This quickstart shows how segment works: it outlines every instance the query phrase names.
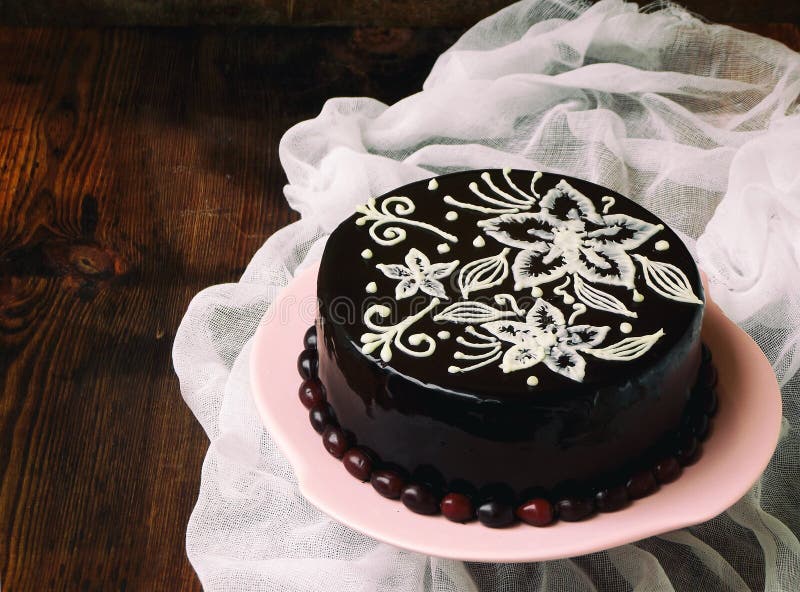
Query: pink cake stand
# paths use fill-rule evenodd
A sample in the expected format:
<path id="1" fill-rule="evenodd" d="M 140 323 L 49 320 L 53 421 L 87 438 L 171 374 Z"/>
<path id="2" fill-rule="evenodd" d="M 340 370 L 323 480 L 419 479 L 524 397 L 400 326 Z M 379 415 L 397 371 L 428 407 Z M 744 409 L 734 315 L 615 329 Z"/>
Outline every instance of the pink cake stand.
<path id="1" fill-rule="evenodd" d="M 756 344 L 709 301 L 701 334 L 711 349 L 719 372 L 719 408 L 709 437 L 703 444 L 702 457 L 675 482 L 615 513 L 600 514 L 579 523 L 558 522 L 542 529 L 522 524 L 506 529 L 489 529 L 476 522 L 464 525 L 453 523 L 440 516 L 431 517 L 414 514 L 397 501 L 388 500 L 349 475 L 339 461 L 329 455 L 309 423 L 307 410 L 300 404 L 297 393 L 300 381 L 295 361 L 302 347 L 303 334 L 314 321 L 317 266 L 300 273 L 282 292 L 260 324 L 254 338 L 250 368 L 255 402 L 264 424 L 294 468 L 302 494 L 318 508 L 341 523 L 376 539 L 404 549 L 440 557 L 473 561 L 502 562 L 531 562 L 575 556 L 623 545 L 644 538 L 706 521 L 721 513 L 743 497 L 765 468 L 777 444 L 782 414 L 780 392 L 770 365 Z"/>

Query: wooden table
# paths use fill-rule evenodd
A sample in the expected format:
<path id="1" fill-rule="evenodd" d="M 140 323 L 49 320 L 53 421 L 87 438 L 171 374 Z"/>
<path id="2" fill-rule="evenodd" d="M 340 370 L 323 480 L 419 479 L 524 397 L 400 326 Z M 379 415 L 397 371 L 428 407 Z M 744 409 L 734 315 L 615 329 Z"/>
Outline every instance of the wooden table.
<path id="1" fill-rule="evenodd" d="M 50 590 L 200 590 L 200 585 L 185 555 L 185 528 L 198 491 L 201 462 L 209 442 L 182 400 L 171 364 L 171 347 L 177 327 L 192 296 L 208 285 L 236 281 L 255 251 L 273 231 L 296 219 L 281 195 L 285 180 L 276 154 L 280 137 L 293 123 L 316 116 L 328 96 L 368 95 L 391 103 L 418 89 L 436 56 L 461 34 L 453 29 L 277 29 L 243 31 L 139 29 L 0 29 L 0 411 L 0 575 L 4 592 Z M 800 48 L 800 29 L 790 25 L 752 25 L 747 28 Z"/>

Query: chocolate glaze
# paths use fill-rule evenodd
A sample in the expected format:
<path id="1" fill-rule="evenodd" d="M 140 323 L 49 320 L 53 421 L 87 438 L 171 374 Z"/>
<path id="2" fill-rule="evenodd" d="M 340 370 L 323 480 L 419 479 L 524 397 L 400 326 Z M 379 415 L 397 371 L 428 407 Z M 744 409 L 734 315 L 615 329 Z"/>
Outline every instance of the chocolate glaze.
<path id="1" fill-rule="evenodd" d="M 463 326 L 434 322 L 430 316 L 420 320 L 413 331 L 434 335 L 442 329 L 452 332 L 453 338 L 438 341 L 435 355 L 421 359 L 396 352 L 389 364 L 361 351 L 360 336 L 367 331 L 362 314 L 369 305 L 380 302 L 395 308 L 387 323 L 394 323 L 424 306 L 430 298 L 423 294 L 396 302 L 393 298 L 395 282 L 374 269 L 377 263 L 399 263 L 412 246 L 429 256 L 432 262 L 464 261 L 496 254 L 504 247 L 477 227 L 475 221 L 488 216 L 461 210 L 457 221 L 445 221 L 445 213 L 454 208 L 442 202 L 443 195 L 470 202 L 469 182 L 480 182 L 480 170 L 438 177 L 438 189 L 430 191 L 426 180 L 387 193 L 410 197 L 417 206 L 412 218 L 430 222 L 460 237 L 450 252 L 440 255 L 436 249 L 442 237 L 420 229 L 409 229 L 406 240 L 394 246 L 379 246 L 368 236 L 368 226 L 355 225 L 356 214 L 333 231 L 323 255 L 318 281 L 319 312 L 318 321 L 319 375 L 341 426 L 354 434 L 358 442 L 409 471 L 423 465 L 434 466 L 447 482 L 462 478 L 478 487 L 505 482 L 516 492 L 532 487 L 553 488 L 566 482 L 589 482 L 635 464 L 649 448 L 678 426 L 700 364 L 700 330 L 703 307 L 666 299 L 647 289 L 638 264 L 635 282 L 645 301 L 631 304 L 629 292 L 621 287 L 601 286 L 639 315 L 633 322 L 635 335 L 650 334 L 663 327 L 665 334 L 646 354 L 631 362 L 606 361 L 588 356 L 585 381 L 578 383 L 538 365 L 529 370 L 503 374 L 495 363 L 468 373 L 452 374 L 448 372 Z M 677 235 L 666 228 L 632 252 L 674 264 L 685 272 L 696 295 L 703 297 L 698 269 Z M 613 191 L 573 178 L 545 174 L 536 184 L 541 196 L 562 178 L 593 201 L 598 212 L 602 211 L 602 196 L 615 197 L 612 213 L 624 213 L 655 224 L 662 223 L 655 215 Z M 576 323 L 612 327 L 604 344 L 628 337 L 617 329 L 625 317 L 590 308 Z M 531 171 L 511 171 L 511 179 L 521 187 L 530 187 Z M 451 302 L 460 299 L 452 276 L 443 280 Z M 560 281 L 542 285 L 545 300 L 558 302 L 552 291 Z M 512 276 L 492 291 L 514 293 Z M 479 250 L 471 242 L 478 234 L 485 237 L 486 246 Z M 654 244 L 661 239 L 669 241 L 669 251 L 656 251 Z M 370 282 L 377 282 L 378 292 L 372 297 L 363 288 Z M 526 386 L 526 378 L 534 373 L 540 381 L 535 387 Z M 375 256 L 365 261 L 360 254 L 367 247 Z M 535 300 L 518 299 L 524 310 Z M 489 171 L 502 180 L 500 171 Z M 559 307 L 569 317 L 568 307 Z"/>

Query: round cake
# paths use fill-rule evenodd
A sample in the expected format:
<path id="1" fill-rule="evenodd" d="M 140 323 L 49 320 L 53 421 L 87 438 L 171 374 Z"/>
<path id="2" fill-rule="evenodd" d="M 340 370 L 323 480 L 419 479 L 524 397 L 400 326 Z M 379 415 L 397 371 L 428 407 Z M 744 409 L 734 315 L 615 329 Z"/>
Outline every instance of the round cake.
<path id="1" fill-rule="evenodd" d="M 418 484 L 439 501 L 448 491 L 475 497 L 504 497 L 516 504 L 531 496 L 554 500 L 571 492 L 593 493 L 622 482 L 661 459 L 680 452 L 680 439 L 687 440 L 686 425 L 699 421 L 689 413 L 691 395 L 698 387 L 702 359 L 700 336 L 704 296 L 698 270 L 680 238 L 652 213 L 618 193 L 579 179 L 535 171 L 500 169 L 449 174 L 404 186 L 362 205 L 330 235 L 320 264 L 314 369 L 328 402 L 322 415 L 331 417 L 340 439 L 364 452 L 363 464 L 387 467 L 387 473 L 403 475 L 403 484 Z"/>

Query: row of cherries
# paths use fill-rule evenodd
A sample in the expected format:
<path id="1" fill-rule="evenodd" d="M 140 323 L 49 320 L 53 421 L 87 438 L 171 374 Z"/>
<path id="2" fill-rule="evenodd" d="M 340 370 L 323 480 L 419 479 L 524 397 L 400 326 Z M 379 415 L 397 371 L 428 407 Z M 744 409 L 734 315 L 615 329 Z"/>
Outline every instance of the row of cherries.
<path id="1" fill-rule="evenodd" d="M 510 503 L 507 495 L 484 496 L 479 504 L 474 503 L 475 496 L 468 490 L 437 494 L 438 487 L 411 481 L 401 468 L 381 466 L 375 454 L 364 447 L 350 446 L 352 436 L 341 429 L 325 396 L 324 388 L 318 378 L 317 334 L 313 325 L 304 335 L 304 349 L 298 357 L 298 370 L 303 380 L 299 390 L 300 401 L 309 411 L 309 419 L 314 430 L 321 435 L 324 447 L 333 457 L 340 459 L 348 472 L 360 481 L 368 481 L 382 497 L 401 501 L 412 512 L 428 515 L 441 514 L 451 521 L 465 523 L 476 519 L 486 526 L 496 528 L 510 526 L 518 520 L 534 526 L 546 526 L 558 519 L 571 522 L 586 519 L 596 512 L 612 512 L 622 509 L 634 500 L 642 498 L 656 491 L 660 485 L 672 482 L 680 476 L 682 468 L 698 459 L 701 440 L 708 435 L 709 419 L 717 409 L 717 371 L 712 363 L 710 350 L 703 344 L 703 359 L 699 379 L 690 399 L 689 412 L 684 415 L 684 423 L 672 443 L 673 454 L 663 456 L 649 468 L 636 471 L 623 483 L 597 490 L 593 496 L 565 496 L 553 502 L 542 496 L 535 496 L 520 504 Z"/>

